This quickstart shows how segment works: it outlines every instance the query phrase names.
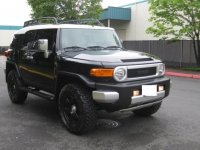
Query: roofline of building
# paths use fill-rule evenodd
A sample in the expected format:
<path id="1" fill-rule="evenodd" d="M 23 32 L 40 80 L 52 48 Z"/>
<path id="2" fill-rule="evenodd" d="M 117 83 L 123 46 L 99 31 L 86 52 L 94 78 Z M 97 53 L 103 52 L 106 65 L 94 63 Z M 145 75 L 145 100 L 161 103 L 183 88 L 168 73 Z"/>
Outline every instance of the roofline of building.
<path id="1" fill-rule="evenodd" d="M 138 1 L 137 3 L 137 1 L 133 3 L 128 4 L 120 6 L 117 7 L 123 7 L 121 8 L 128 7 L 130 6 L 130 7 L 134 5 L 146 2 L 150 1 L 148 0 L 141 0 L 143 1 Z"/>
<path id="2" fill-rule="evenodd" d="M 20 26 L 8 25 L 0 25 L 0 30 L 18 30 L 22 28 L 24 26 Z"/>

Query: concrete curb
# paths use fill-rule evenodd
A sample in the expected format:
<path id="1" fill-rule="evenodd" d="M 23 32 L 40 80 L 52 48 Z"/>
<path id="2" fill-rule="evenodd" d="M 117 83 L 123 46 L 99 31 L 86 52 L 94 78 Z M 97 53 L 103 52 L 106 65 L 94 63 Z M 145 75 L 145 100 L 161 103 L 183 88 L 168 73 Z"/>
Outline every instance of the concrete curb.
<path id="1" fill-rule="evenodd" d="M 187 78 L 200 79 L 200 75 L 188 74 L 183 73 L 171 72 L 165 72 L 165 73 L 166 76 L 170 76 L 183 77 Z"/>

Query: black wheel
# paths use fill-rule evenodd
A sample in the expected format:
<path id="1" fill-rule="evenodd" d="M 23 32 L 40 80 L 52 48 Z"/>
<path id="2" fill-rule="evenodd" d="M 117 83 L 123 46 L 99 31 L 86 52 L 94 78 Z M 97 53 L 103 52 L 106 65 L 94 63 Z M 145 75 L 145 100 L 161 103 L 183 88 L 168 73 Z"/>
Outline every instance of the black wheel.
<path id="1" fill-rule="evenodd" d="M 27 97 L 27 92 L 20 90 L 21 83 L 20 82 L 19 77 L 18 79 L 17 74 L 15 70 L 13 70 L 8 73 L 7 81 L 7 85 L 9 96 L 12 102 L 16 104 L 23 104 L 25 101 Z"/>
<path id="2" fill-rule="evenodd" d="M 59 101 L 58 103 L 59 111 L 62 121 L 66 127 L 69 131 L 75 134 L 82 134 L 88 132 L 94 128 L 96 124 L 96 118 L 95 109 L 92 101 L 91 94 L 82 87 L 80 85 L 72 84 L 67 84 L 69 85 L 65 85 L 62 89 L 59 96 Z"/>
<path id="3" fill-rule="evenodd" d="M 136 115 L 141 116 L 150 116 L 158 111 L 161 106 L 161 103 L 160 103 L 153 105 L 149 107 L 144 108 L 137 110 L 133 111 Z"/>

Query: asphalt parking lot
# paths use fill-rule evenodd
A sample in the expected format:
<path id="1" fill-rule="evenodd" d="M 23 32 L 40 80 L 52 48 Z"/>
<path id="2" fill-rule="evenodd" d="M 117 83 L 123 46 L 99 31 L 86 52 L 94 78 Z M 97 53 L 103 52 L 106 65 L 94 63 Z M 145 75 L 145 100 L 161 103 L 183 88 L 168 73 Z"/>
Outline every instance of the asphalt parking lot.
<path id="1" fill-rule="evenodd" d="M 200 80 L 172 77 L 172 86 L 170 96 L 164 100 L 162 107 L 154 116 L 147 118 L 137 117 L 131 113 L 121 113 L 117 112 L 109 114 L 105 112 L 99 112 L 99 121 L 95 130 L 91 133 L 85 135 L 79 136 L 74 135 L 65 130 L 60 121 L 55 102 L 50 102 L 29 94 L 27 102 L 23 105 L 15 105 L 10 102 L 7 92 L 3 69 L 5 67 L 4 58 L 0 56 L 0 135 L 0 150 L 33 150 L 37 149 L 52 150 L 62 149 L 73 150 L 81 149 L 86 150 L 134 150 L 200 150 Z M 111 125 L 105 124 L 105 120 L 110 121 Z M 113 123 L 117 123 L 118 125 L 111 126 Z"/>

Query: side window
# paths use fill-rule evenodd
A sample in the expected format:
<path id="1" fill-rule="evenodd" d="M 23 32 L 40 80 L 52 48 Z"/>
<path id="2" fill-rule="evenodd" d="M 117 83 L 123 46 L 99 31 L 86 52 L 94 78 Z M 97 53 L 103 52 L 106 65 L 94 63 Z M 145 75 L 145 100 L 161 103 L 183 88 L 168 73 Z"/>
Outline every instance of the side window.
<path id="1" fill-rule="evenodd" d="M 10 47 L 13 51 L 12 56 L 10 56 L 16 59 L 19 59 L 19 51 L 21 48 L 23 44 L 24 34 L 16 34 L 16 36 L 15 34 L 12 42 L 10 46 Z"/>
<path id="2" fill-rule="evenodd" d="M 48 41 L 48 50 L 50 51 L 54 51 L 56 47 L 56 43 L 57 29 L 46 29 L 44 30 L 39 30 L 37 31 L 36 40 L 43 39 L 47 39 Z"/>
<path id="3" fill-rule="evenodd" d="M 16 34 L 13 39 L 12 44 L 11 42 L 10 48 L 16 51 L 20 50 L 22 47 L 23 46 L 24 34 Z"/>
<path id="4" fill-rule="evenodd" d="M 36 42 L 40 39 L 47 39 L 48 41 L 48 49 L 50 53 L 49 52 L 49 60 L 53 55 L 54 54 L 50 52 L 53 52 L 54 51 L 56 47 L 56 43 L 57 29 L 43 29 L 39 30 L 35 30 L 29 31 L 24 35 L 23 41 L 21 45 L 20 52 L 20 57 L 21 61 L 30 61 L 30 60 L 38 62 L 38 61 L 45 60 L 44 57 L 44 53 L 38 50 L 38 42 Z"/>
<path id="5" fill-rule="evenodd" d="M 33 48 L 35 41 L 36 31 L 30 31 L 26 32 L 23 36 L 23 38 L 21 38 L 21 42 L 19 43 L 21 43 L 19 48 L 20 50 L 19 55 L 19 59 L 22 61 L 29 59 L 33 58 L 32 57 L 32 52 L 29 50 L 33 49 Z"/>
<path id="6" fill-rule="evenodd" d="M 33 48 L 34 46 L 36 34 L 36 31 L 29 31 L 25 34 L 23 42 L 22 50 L 35 49 Z"/>

